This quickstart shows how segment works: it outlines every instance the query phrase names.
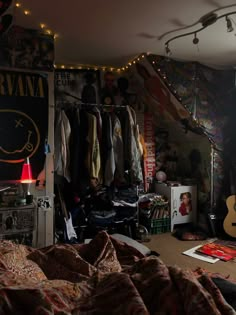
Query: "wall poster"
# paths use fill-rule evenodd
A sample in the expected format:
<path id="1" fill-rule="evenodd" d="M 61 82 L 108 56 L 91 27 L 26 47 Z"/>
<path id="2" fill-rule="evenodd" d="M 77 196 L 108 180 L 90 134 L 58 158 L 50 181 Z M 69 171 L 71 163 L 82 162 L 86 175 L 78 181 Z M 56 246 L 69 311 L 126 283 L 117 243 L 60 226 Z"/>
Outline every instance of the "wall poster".
<path id="1" fill-rule="evenodd" d="M 48 79 L 46 74 L 40 74 L 23 72 L 5 71 L 0 70 L 0 180 L 20 180 L 22 165 L 26 157 L 30 157 L 33 178 L 35 179 L 43 167 L 45 158 L 44 149 L 44 144 L 47 137 L 48 121 Z"/>
<path id="2" fill-rule="evenodd" d="M 9 30 L 0 37 L 0 66 L 4 67 L 8 67 L 24 69 L 29 69 L 45 71 L 54 71 L 54 40 L 53 36 L 44 33 L 37 30 L 26 29 L 19 26 L 13 25 Z"/>
<path id="3" fill-rule="evenodd" d="M 91 70 L 92 71 L 81 69 L 83 70 L 60 70 L 55 70 L 55 98 L 57 106 L 64 105 L 68 105 L 76 103 L 80 103 L 99 104 L 100 102 L 100 78 L 99 71 Z"/>

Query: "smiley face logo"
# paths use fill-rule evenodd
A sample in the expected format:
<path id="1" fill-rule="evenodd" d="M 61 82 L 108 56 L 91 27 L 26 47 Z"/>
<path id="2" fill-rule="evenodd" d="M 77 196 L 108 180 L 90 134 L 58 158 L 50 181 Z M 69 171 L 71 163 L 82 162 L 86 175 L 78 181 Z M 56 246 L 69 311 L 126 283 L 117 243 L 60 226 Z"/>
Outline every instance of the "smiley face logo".
<path id="1" fill-rule="evenodd" d="M 26 157 L 32 157 L 38 149 L 40 142 L 40 133 L 38 128 L 35 122 L 25 113 L 20 111 L 8 109 L 0 109 L 1 120 L 0 129 L 0 162 L 9 163 L 18 163 L 23 162 Z"/>

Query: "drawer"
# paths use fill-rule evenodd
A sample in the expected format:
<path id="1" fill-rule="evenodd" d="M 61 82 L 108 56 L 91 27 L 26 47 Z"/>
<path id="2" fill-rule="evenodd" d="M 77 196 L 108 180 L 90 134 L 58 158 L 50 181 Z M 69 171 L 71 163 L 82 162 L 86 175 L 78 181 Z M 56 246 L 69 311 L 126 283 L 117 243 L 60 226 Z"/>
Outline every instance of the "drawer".
<path id="1" fill-rule="evenodd" d="M 12 208 L 0 208 L 0 234 L 3 235 L 8 235 L 33 231 L 35 228 L 36 222 L 36 208 L 31 206 L 32 207 Z"/>

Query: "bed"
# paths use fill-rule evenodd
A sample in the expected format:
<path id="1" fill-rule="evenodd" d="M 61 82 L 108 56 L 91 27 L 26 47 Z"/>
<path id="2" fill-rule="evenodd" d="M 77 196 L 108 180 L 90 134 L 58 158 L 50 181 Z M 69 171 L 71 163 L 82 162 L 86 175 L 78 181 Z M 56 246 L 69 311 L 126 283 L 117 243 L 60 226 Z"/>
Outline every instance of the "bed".
<path id="1" fill-rule="evenodd" d="M 53 314 L 64 315 L 102 315 L 106 314 L 137 315 L 146 315 L 150 314 L 161 315 L 167 314 L 196 315 L 227 315 L 236 314 L 233 308 L 227 303 L 212 277 L 206 272 L 194 272 L 190 270 L 182 270 L 176 266 L 166 266 L 159 257 L 151 255 L 147 257 L 134 248 L 110 236 L 105 232 L 101 232 L 88 244 L 58 244 L 40 249 L 36 249 L 22 245 L 17 245 L 9 241 L 0 241 L 0 315 L 7 315 L 49 315 Z"/>

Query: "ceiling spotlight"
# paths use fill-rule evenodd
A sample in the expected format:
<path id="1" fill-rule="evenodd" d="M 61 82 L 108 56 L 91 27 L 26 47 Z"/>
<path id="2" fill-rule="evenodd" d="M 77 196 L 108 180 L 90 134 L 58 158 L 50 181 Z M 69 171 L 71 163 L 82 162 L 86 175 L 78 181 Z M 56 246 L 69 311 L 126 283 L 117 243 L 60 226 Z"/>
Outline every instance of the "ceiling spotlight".
<path id="1" fill-rule="evenodd" d="M 234 29 L 232 25 L 232 23 L 229 17 L 227 15 L 226 17 L 227 31 L 227 32 L 231 32 L 235 30 Z"/>
<path id="2" fill-rule="evenodd" d="M 168 57 L 171 56 L 172 52 L 171 54 L 171 51 L 169 47 L 169 45 L 168 42 L 165 46 L 165 50 L 166 54 Z"/>
<path id="3" fill-rule="evenodd" d="M 193 44 L 197 45 L 199 43 L 199 39 L 197 37 L 197 33 L 194 33 L 194 35 Z"/>

